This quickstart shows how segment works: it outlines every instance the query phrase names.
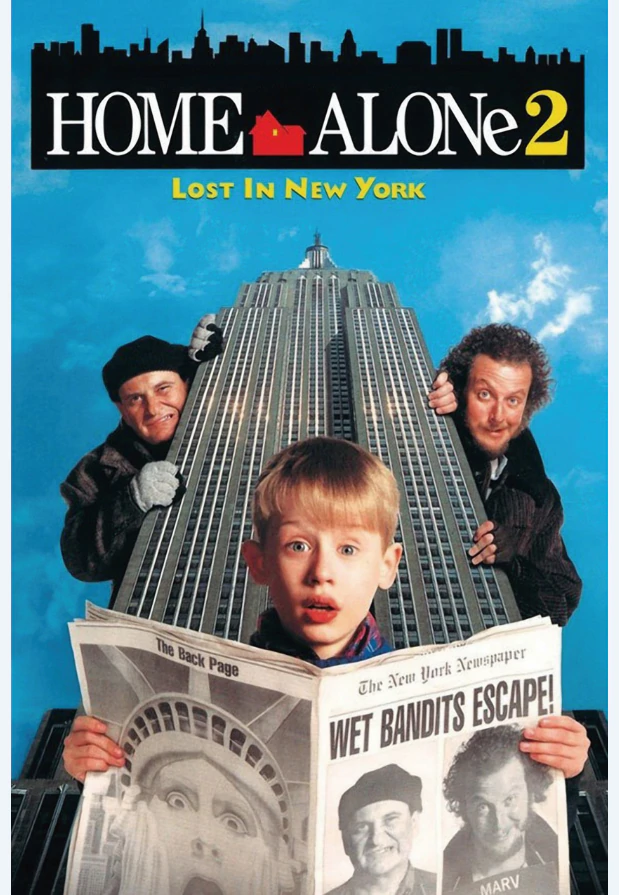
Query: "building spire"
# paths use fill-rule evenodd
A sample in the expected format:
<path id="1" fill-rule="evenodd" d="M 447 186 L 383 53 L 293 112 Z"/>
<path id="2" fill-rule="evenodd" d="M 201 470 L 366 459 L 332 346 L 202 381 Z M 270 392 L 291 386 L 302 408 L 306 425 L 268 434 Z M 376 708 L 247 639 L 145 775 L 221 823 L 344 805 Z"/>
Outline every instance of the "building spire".
<path id="1" fill-rule="evenodd" d="M 316 228 L 313 244 L 306 248 L 304 261 L 298 266 L 301 268 L 322 269 L 334 269 L 336 266 L 330 256 L 328 247 L 321 243 L 321 233 Z"/>
<path id="2" fill-rule="evenodd" d="M 204 26 L 204 10 L 202 9 L 201 14 L 200 27 L 195 37 L 191 55 L 193 60 L 210 61 L 213 59 L 213 51 L 210 45 L 210 41 Z"/>

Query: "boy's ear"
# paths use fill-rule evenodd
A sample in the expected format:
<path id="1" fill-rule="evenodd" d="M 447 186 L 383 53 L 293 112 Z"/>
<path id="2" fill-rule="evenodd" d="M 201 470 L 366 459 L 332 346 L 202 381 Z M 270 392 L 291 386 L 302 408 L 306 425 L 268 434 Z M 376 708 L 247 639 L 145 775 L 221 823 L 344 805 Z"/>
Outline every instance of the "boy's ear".
<path id="1" fill-rule="evenodd" d="M 261 545 L 256 541 L 252 540 L 248 540 L 242 543 L 241 551 L 244 559 L 248 567 L 251 577 L 256 584 L 265 585 L 269 583 L 267 574 L 265 568 L 265 561 L 263 551 Z"/>
<path id="2" fill-rule="evenodd" d="M 402 554 L 403 549 L 401 544 L 397 543 L 392 543 L 386 548 L 382 561 L 382 568 L 378 583 L 379 587 L 385 590 L 389 589 L 392 585 L 395 579 L 398 567 Z"/>

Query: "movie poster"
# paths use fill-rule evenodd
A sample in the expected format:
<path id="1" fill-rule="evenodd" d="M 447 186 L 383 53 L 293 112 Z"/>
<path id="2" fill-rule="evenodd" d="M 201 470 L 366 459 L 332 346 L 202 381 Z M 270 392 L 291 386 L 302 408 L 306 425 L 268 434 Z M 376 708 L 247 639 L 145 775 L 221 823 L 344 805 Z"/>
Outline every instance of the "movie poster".
<path id="1" fill-rule="evenodd" d="M 465 6 L 449 0 L 427 5 L 281 0 L 233 0 L 204 7 L 186 2 L 67 2 L 63 4 L 21 3 L 13 6 L 13 31 L 13 753 L 12 776 L 17 777 L 42 713 L 53 707 L 74 707 L 80 700 L 66 622 L 82 616 L 85 599 L 108 605 L 110 583 L 81 583 L 65 570 L 58 546 L 65 510 L 58 487 L 79 459 L 115 427 L 118 414 L 101 383 L 101 368 L 119 345 L 146 334 L 186 344 L 199 317 L 232 304 L 241 282 L 252 282 L 264 271 L 298 267 L 318 230 L 337 266 L 367 270 L 396 285 L 404 306 L 414 308 L 436 365 L 474 324 L 509 321 L 525 327 L 543 342 L 551 358 L 556 386 L 553 400 L 531 424 L 547 469 L 561 496 L 565 515 L 564 543 L 584 583 L 581 604 L 563 634 L 563 706 L 606 710 L 607 500 L 607 227 L 606 4 L 601 0 L 496 3 L 474 0 Z M 199 147 L 183 143 L 174 157 L 166 156 L 165 99 L 177 81 L 144 79 L 140 102 L 120 99 L 124 145 L 105 130 L 123 91 L 124 69 L 111 66 L 107 92 L 89 68 L 89 56 L 124 50 L 128 60 L 164 53 L 178 62 L 200 52 L 217 52 L 222 44 L 236 75 L 223 108 L 201 94 Z M 404 101 L 394 63 L 422 65 L 463 55 L 509 64 L 531 61 L 531 89 L 513 110 L 508 77 L 498 99 L 466 79 L 458 87 L 469 94 L 465 125 L 451 108 L 451 138 L 442 130 L 452 84 L 445 70 L 428 84 L 426 96 Z M 275 116 L 265 104 L 266 84 L 243 84 L 242 59 L 246 53 L 313 55 L 321 72 L 287 93 Z M 82 66 L 81 118 L 63 105 L 62 68 L 74 64 L 77 52 Z M 341 81 L 339 101 L 333 100 L 327 70 L 338 58 L 359 60 L 359 80 Z M 255 133 L 246 132 L 241 153 L 231 136 L 242 96 L 255 121 Z M 373 90 L 370 74 L 379 59 L 392 65 L 379 90 Z M 525 106 L 535 88 L 546 93 L 536 108 Z M 31 61 L 37 72 L 37 95 L 31 109 Z M 183 129 L 190 99 L 175 106 Z M 142 111 L 149 110 L 150 134 L 142 131 Z M 272 143 L 282 126 L 288 143 Z M 578 66 L 584 66 L 584 96 L 578 78 Z M 323 149 L 338 144 L 337 158 Z"/>

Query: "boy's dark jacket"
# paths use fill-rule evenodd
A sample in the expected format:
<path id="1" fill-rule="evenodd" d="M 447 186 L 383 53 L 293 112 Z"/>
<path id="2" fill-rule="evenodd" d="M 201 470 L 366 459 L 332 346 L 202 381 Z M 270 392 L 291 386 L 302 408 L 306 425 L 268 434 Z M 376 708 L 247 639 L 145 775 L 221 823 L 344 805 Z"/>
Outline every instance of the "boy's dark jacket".
<path id="1" fill-rule="evenodd" d="M 275 609 L 269 609 L 259 617 L 257 631 L 250 637 L 250 645 L 302 659 L 322 668 L 360 661 L 393 651 L 393 647 L 384 640 L 372 615 L 368 613 L 357 629 L 350 642 L 341 655 L 330 659 L 320 659 L 309 646 L 292 637 L 283 627 Z"/>

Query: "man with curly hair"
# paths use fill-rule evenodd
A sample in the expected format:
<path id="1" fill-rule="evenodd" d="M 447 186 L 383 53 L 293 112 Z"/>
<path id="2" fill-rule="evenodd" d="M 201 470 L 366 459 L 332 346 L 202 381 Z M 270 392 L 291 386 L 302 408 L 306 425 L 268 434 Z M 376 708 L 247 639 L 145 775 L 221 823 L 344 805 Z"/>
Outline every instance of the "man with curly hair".
<path id="1" fill-rule="evenodd" d="M 522 732 L 517 725 L 504 725 L 477 732 L 459 748 L 442 784 L 448 810 L 463 821 L 463 826 L 448 843 L 444 852 L 443 875 L 443 892 L 457 892 L 482 891 L 476 882 L 498 874 L 502 876 L 539 865 L 545 865 L 545 869 L 534 872 L 537 892 L 541 895 L 557 891 L 558 842 L 556 833 L 534 809 L 534 805 L 544 801 L 552 779 L 550 770 L 521 751 Z"/>
<path id="2" fill-rule="evenodd" d="M 489 518 L 475 532 L 473 545 L 469 551 L 473 565 L 483 563 L 500 565 L 507 572 L 522 616 L 547 615 L 557 624 L 565 625 L 579 602 L 582 583 L 566 551 L 560 532 L 563 521 L 563 510 L 558 492 L 546 475 L 541 456 L 528 426 L 532 415 L 550 401 L 551 370 L 545 350 L 526 330 L 509 324 L 492 324 L 472 329 L 441 363 L 441 373 L 449 375 L 458 404 L 454 418 Z"/>

